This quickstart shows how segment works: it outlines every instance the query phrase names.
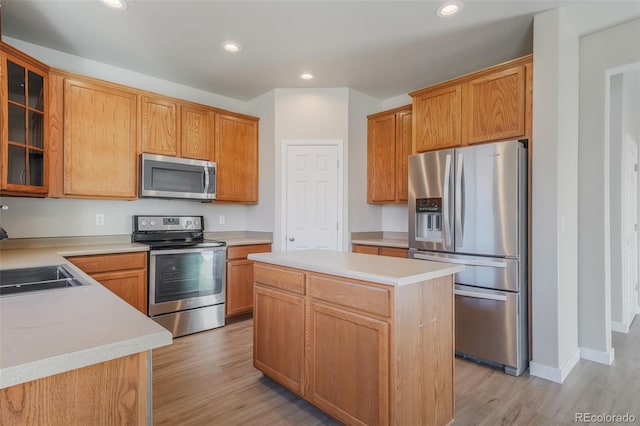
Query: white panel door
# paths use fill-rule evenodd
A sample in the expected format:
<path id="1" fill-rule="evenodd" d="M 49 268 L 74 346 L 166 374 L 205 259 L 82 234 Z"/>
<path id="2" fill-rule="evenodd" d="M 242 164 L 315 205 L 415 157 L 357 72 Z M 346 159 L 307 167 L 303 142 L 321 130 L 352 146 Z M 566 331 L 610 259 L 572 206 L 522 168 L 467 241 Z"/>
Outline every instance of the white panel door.
<path id="1" fill-rule="evenodd" d="M 624 147 L 623 186 L 623 240 L 624 244 L 623 251 L 623 295 L 625 295 L 623 302 L 623 320 L 629 324 L 639 304 L 638 285 L 638 227 L 637 223 L 638 215 L 638 174 L 637 169 L 638 147 L 636 142 L 630 136 L 626 134 Z"/>
<path id="2" fill-rule="evenodd" d="M 338 147 L 331 145 L 327 146 L 305 145 L 289 145 L 287 149 L 286 238 L 286 251 L 314 248 L 337 250 L 339 237 L 338 222 Z"/>

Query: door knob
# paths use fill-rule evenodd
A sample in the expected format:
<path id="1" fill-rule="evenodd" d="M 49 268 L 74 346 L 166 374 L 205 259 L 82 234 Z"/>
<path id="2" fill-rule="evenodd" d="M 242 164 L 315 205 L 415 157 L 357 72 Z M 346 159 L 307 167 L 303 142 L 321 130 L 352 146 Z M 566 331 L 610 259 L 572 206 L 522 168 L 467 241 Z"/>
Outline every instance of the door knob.
<path id="1" fill-rule="evenodd" d="M 288 240 L 291 242 L 295 241 L 295 237 L 288 237 Z"/>

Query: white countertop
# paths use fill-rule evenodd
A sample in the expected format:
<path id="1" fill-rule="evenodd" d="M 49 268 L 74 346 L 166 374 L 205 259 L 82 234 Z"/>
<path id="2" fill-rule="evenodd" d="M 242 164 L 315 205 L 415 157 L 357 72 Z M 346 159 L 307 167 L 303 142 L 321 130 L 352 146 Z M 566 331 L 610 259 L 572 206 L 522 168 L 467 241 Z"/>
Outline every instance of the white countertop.
<path id="1" fill-rule="evenodd" d="M 250 238 L 242 237 L 244 238 L 226 238 L 222 240 L 226 242 L 227 246 L 238 246 L 247 245 L 268 244 L 272 244 L 272 241 L 268 239 Z"/>
<path id="2" fill-rule="evenodd" d="M 172 343 L 171 333 L 128 304 L 64 259 L 67 256 L 147 251 L 147 246 L 136 244 L 106 244 L 93 246 L 75 246 L 6 250 L 0 251 L 0 269 L 7 269 L 65 264 L 81 277 L 91 281 L 91 285 L 0 297 L 0 388 L 3 388 L 167 345 Z"/>
<path id="3" fill-rule="evenodd" d="M 408 249 L 408 239 L 383 238 L 368 238 L 366 239 L 355 239 L 350 242 L 353 244 L 367 245 L 374 246 L 390 247 L 399 248 L 404 248 Z"/>
<path id="4" fill-rule="evenodd" d="M 433 279 L 463 271 L 465 266 L 455 264 L 363 254 L 314 249 L 285 252 L 263 253 L 250 254 L 247 258 L 256 261 L 350 278 L 396 286 L 401 286 Z"/>

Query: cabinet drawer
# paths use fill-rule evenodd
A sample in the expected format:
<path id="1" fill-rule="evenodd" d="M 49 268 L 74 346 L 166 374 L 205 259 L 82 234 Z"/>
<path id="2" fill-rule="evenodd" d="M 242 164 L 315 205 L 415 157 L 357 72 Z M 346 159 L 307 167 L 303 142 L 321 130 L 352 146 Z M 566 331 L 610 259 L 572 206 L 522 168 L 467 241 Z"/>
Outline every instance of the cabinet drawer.
<path id="1" fill-rule="evenodd" d="M 233 246 L 227 247 L 227 260 L 246 259 L 249 254 L 254 253 L 258 253 L 271 252 L 271 244 L 254 244 L 256 245 L 251 245 Z"/>
<path id="2" fill-rule="evenodd" d="M 402 258 L 408 258 L 408 249 L 391 247 L 380 247 L 379 254 L 383 256 L 397 257 Z"/>
<path id="3" fill-rule="evenodd" d="M 390 290 L 385 288 L 362 284 L 356 281 L 323 275 L 309 274 L 308 293 L 311 297 L 329 302 L 346 307 L 353 308 L 361 311 L 386 317 L 390 317 Z"/>
<path id="4" fill-rule="evenodd" d="M 147 263 L 146 258 L 146 252 L 141 252 L 137 253 L 129 253 L 83 256 L 69 257 L 66 259 L 88 274 L 104 272 L 129 270 L 146 268 Z"/>
<path id="5" fill-rule="evenodd" d="M 254 281 L 257 283 L 304 295 L 305 293 L 305 275 L 302 271 L 285 268 L 271 266 L 261 263 L 256 263 L 254 267 Z"/>
<path id="6" fill-rule="evenodd" d="M 375 246 L 362 245 L 358 244 L 352 244 L 352 252 L 355 253 L 369 254 L 374 255 L 378 255 L 379 253 L 379 247 Z"/>

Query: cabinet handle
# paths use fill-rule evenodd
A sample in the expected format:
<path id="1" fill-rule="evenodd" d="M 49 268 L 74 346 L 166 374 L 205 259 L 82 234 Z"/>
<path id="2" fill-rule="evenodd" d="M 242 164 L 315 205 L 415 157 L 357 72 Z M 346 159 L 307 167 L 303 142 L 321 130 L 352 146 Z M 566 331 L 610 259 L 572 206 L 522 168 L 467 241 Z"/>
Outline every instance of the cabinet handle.
<path id="1" fill-rule="evenodd" d="M 290 242 L 294 242 L 295 241 L 295 237 L 288 237 L 288 239 Z"/>

